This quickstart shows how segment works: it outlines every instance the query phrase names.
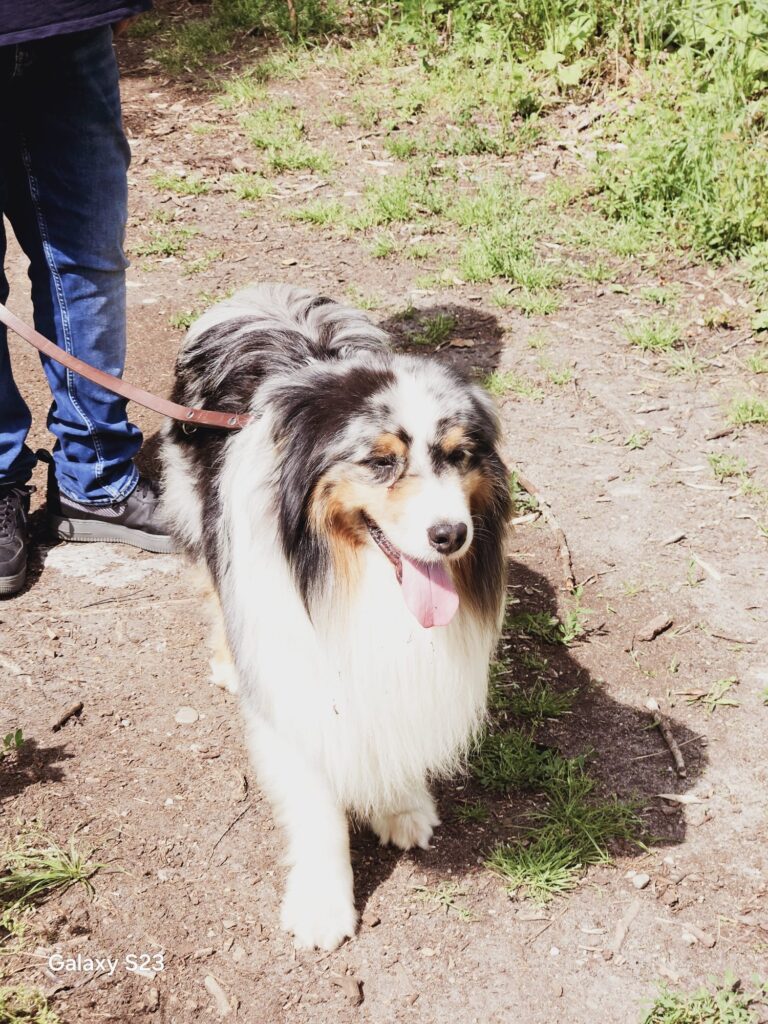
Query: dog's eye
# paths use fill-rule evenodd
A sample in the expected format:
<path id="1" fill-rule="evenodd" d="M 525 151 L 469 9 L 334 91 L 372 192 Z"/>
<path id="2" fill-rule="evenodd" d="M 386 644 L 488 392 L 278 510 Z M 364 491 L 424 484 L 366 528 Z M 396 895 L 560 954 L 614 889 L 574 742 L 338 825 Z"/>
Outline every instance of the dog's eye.
<path id="1" fill-rule="evenodd" d="M 395 469 L 397 465 L 397 458 L 393 455 L 385 456 L 372 456 L 365 461 L 365 464 L 371 469 L 378 473 L 382 473 L 391 471 Z"/>
<path id="2" fill-rule="evenodd" d="M 467 465 L 472 456 L 472 452 L 467 448 L 455 448 L 447 457 L 447 461 L 452 465 L 460 468 Z"/>

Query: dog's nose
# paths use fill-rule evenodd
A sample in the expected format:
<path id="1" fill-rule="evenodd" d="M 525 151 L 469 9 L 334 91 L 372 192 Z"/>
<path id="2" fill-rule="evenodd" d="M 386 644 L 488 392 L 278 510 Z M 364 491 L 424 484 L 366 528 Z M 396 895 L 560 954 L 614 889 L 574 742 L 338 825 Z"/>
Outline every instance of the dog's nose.
<path id="1" fill-rule="evenodd" d="M 466 541 L 467 533 L 467 525 L 462 522 L 451 523 L 447 522 L 440 522 L 428 529 L 428 536 L 430 545 L 441 554 L 447 555 L 458 551 Z"/>

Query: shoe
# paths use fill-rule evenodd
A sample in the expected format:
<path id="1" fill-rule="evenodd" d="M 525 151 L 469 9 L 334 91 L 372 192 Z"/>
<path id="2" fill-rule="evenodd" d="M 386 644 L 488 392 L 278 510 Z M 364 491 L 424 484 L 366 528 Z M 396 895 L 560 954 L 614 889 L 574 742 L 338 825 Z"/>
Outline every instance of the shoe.
<path id="1" fill-rule="evenodd" d="M 27 530 L 31 488 L 20 485 L 2 485 L 0 489 L 0 596 L 10 596 L 19 592 L 26 582 L 28 541 Z"/>
<path id="2" fill-rule="evenodd" d="M 149 479 L 141 478 L 133 492 L 125 499 L 106 506 L 96 506 L 78 503 L 60 494 L 57 487 L 51 486 L 50 477 L 47 504 L 49 520 L 57 536 L 62 539 L 77 542 L 108 542 L 125 544 L 155 553 L 175 553 L 177 547 L 160 515 L 159 508 L 159 491 L 157 485 Z"/>

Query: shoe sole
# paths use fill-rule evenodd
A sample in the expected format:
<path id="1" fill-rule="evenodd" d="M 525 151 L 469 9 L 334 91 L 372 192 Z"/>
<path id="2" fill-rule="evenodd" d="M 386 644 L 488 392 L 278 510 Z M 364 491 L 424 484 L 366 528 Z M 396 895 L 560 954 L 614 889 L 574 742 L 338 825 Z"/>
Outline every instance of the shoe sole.
<path id="1" fill-rule="evenodd" d="M 151 534 L 132 528 L 93 520 L 77 521 L 61 517 L 51 516 L 50 521 L 56 535 L 63 540 L 84 543 L 111 543 L 122 544 L 157 554 L 174 554 L 178 549 L 172 537 Z"/>
<path id="2" fill-rule="evenodd" d="M 0 577 L 0 596 L 11 596 L 17 594 L 25 586 L 27 572 L 26 565 L 19 572 L 13 575 L 9 576 Z"/>

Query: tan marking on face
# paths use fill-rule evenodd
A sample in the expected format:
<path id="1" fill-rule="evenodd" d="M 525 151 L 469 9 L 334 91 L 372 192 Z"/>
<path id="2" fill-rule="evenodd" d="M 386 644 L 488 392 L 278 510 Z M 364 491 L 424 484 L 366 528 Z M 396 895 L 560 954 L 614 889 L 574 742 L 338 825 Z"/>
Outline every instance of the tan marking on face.
<path id="1" fill-rule="evenodd" d="M 461 485 L 472 515 L 482 515 L 489 511 L 494 499 L 494 490 L 492 481 L 478 468 L 474 468 L 465 474 L 461 480 Z"/>
<path id="2" fill-rule="evenodd" d="M 372 448 L 372 452 L 376 457 L 385 458 L 392 456 L 402 459 L 406 459 L 408 452 L 408 448 L 401 438 L 388 432 L 381 435 L 377 440 Z"/>
<path id="3" fill-rule="evenodd" d="M 446 455 L 450 455 L 458 449 L 467 446 L 468 442 L 467 436 L 464 430 L 461 426 L 455 425 L 448 430 L 443 436 L 440 441 L 440 446 Z"/>

